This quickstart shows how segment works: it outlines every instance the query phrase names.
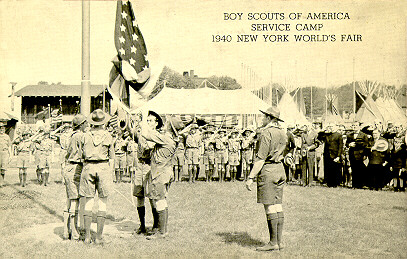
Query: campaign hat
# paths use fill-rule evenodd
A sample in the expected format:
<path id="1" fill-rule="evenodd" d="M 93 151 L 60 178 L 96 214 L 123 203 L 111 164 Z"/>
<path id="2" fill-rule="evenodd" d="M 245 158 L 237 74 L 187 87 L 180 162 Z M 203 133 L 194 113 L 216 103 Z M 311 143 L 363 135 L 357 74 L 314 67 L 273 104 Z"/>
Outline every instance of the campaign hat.
<path id="1" fill-rule="evenodd" d="M 271 107 L 270 107 L 266 110 L 265 111 L 261 110 L 259 111 L 262 112 L 264 114 L 272 117 L 275 118 L 280 121 L 283 122 L 283 121 L 280 117 L 280 112 L 278 108 L 273 106 Z"/>
<path id="2" fill-rule="evenodd" d="M 110 116 L 102 110 L 101 109 L 97 109 L 88 115 L 87 122 L 88 120 L 89 124 L 97 126 L 106 124 L 110 119 Z"/>
<path id="3" fill-rule="evenodd" d="M 148 115 L 151 116 L 149 115 L 156 117 L 158 123 L 156 127 L 156 129 L 157 129 L 161 128 L 164 124 L 163 125 L 163 120 L 159 114 L 153 111 L 149 110 Z"/>
<path id="4" fill-rule="evenodd" d="M 78 114 L 73 118 L 72 123 L 72 127 L 75 128 L 79 127 L 82 124 L 86 121 L 86 117 L 82 114 Z"/>

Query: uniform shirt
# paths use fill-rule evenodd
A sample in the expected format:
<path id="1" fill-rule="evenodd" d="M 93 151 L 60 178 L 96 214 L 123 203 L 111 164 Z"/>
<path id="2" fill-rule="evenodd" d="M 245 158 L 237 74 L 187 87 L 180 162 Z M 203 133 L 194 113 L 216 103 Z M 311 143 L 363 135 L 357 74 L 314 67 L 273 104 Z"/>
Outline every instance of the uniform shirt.
<path id="1" fill-rule="evenodd" d="M 127 145 L 127 141 L 122 138 L 123 137 L 118 137 L 115 142 L 114 146 L 115 154 L 120 155 L 126 154 L 125 153 L 125 149 Z"/>
<path id="2" fill-rule="evenodd" d="M 185 150 L 184 137 L 180 135 L 180 137 L 179 135 L 177 140 L 176 138 L 176 143 L 177 147 L 176 148 L 177 152 L 181 152 Z"/>
<path id="3" fill-rule="evenodd" d="M 252 150 L 254 147 L 254 143 L 252 138 L 250 137 L 244 137 L 242 141 L 242 149 L 245 150 Z"/>
<path id="4" fill-rule="evenodd" d="M 188 136 L 187 134 L 186 141 L 186 147 L 189 148 L 199 148 L 201 138 L 199 134 L 192 134 L 194 135 L 189 134 Z"/>
<path id="5" fill-rule="evenodd" d="M 223 137 L 221 138 L 219 137 L 215 139 L 215 145 L 217 150 L 224 150 L 226 149 L 226 145 L 225 144 L 227 141 L 227 137 Z"/>
<path id="6" fill-rule="evenodd" d="M 287 141 L 287 136 L 286 132 L 277 126 L 271 125 L 263 129 L 257 142 L 255 151 L 256 155 L 256 161 L 261 160 L 265 160 L 268 162 L 276 162 L 274 163 L 280 162 L 283 158 L 283 153 L 286 147 Z"/>
<path id="7" fill-rule="evenodd" d="M 37 142 L 36 142 L 35 146 L 36 150 L 46 153 L 50 153 L 52 150 L 52 146 L 53 142 L 49 137 L 45 136 L 44 136 Z"/>
<path id="8" fill-rule="evenodd" d="M 28 140 L 21 140 L 17 145 L 17 151 L 18 155 L 20 153 L 29 153 L 32 147 L 32 143 L 31 141 L 27 139 Z"/>
<path id="9" fill-rule="evenodd" d="M 309 147 L 309 151 L 315 151 L 315 150 L 318 146 L 319 145 L 317 139 L 318 133 L 314 130 L 312 129 L 302 135 L 303 137 L 303 143 L 304 147 Z"/>
<path id="10" fill-rule="evenodd" d="M 139 133 L 136 135 L 137 139 L 137 157 L 141 163 L 148 164 L 150 164 L 151 160 L 151 153 L 153 146 L 154 148 L 154 143 L 150 142 L 149 142 Z"/>
<path id="11" fill-rule="evenodd" d="M 237 139 L 229 139 L 228 142 L 228 151 L 231 152 L 237 153 L 239 151 L 240 147 L 240 143 L 239 139 L 235 138 Z"/>
<path id="12" fill-rule="evenodd" d="M 142 136 L 148 141 L 155 143 L 154 147 L 151 153 L 151 171 L 152 179 L 154 179 L 160 175 L 164 173 L 171 174 L 172 172 L 172 158 L 175 152 L 176 144 L 172 137 L 169 133 L 165 132 L 160 132 L 156 130 L 147 130 L 149 131 L 143 132 Z"/>
<path id="13" fill-rule="evenodd" d="M 72 132 L 67 148 L 66 160 L 69 162 L 75 162 L 77 163 L 82 162 L 82 143 L 83 135 L 84 135 L 82 131 L 74 131 L 76 132 Z"/>
<path id="14" fill-rule="evenodd" d="M 85 160 L 96 161 L 106 161 L 114 158 L 114 153 L 113 140 L 111 136 L 108 131 L 104 130 L 95 130 L 91 129 L 90 131 L 86 132 L 83 136 L 83 157 Z"/>
<path id="15" fill-rule="evenodd" d="M 73 133 L 72 131 L 70 132 L 65 132 L 60 135 L 59 139 L 60 145 L 63 150 L 67 150 L 70 143 L 71 138 L 72 138 Z"/>
<path id="16" fill-rule="evenodd" d="M 215 143 L 213 139 L 209 138 L 208 138 L 204 140 L 204 147 L 206 152 L 213 152 L 215 149 L 214 145 Z"/>
<path id="17" fill-rule="evenodd" d="M 0 151 L 8 151 L 11 144 L 11 142 L 10 137 L 6 134 L 0 134 Z"/>
<path id="18" fill-rule="evenodd" d="M 129 137 L 127 140 L 127 153 L 131 154 L 137 152 L 138 147 L 136 142 L 131 138 Z"/>

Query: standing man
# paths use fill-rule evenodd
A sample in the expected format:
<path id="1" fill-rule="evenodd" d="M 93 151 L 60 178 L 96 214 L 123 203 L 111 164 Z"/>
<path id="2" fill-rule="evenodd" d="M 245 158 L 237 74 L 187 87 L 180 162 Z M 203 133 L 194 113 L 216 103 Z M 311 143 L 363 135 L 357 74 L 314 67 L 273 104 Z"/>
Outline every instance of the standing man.
<path id="1" fill-rule="evenodd" d="M 118 131 L 116 140 L 114 141 L 115 159 L 115 182 L 117 183 L 121 183 L 122 181 L 123 175 L 126 169 L 127 163 L 126 165 L 126 160 L 127 142 L 123 133 L 121 130 Z"/>
<path id="2" fill-rule="evenodd" d="M 48 185 L 48 181 L 50 172 L 51 157 L 53 142 L 50 137 L 50 134 L 49 129 L 45 130 L 44 128 L 40 128 L 40 134 L 36 140 L 34 142 L 35 147 L 36 151 L 37 167 L 38 168 L 39 180 L 40 185 L 43 184 L 46 186 Z"/>
<path id="3" fill-rule="evenodd" d="M 159 231 L 153 235 L 146 238 L 150 239 L 165 238 L 168 233 L 168 211 L 167 194 L 170 186 L 170 182 L 173 174 L 172 165 L 172 158 L 175 152 L 176 144 L 170 132 L 163 130 L 157 130 L 158 126 L 163 124 L 162 118 L 156 113 L 152 111 L 149 111 L 148 116 L 143 116 L 141 124 L 141 134 L 146 140 L 155 143 L 151 155 L 151 169 L 147 179 L 147 189 L 146 193 L 150 200 L 152 200 L 158 215 L 159 226 Z"/>
<path id="4" fill-rule="evenodd" d="M 318 133 L 315 129 L 314 127 L 308 130 L 306 127 L 306 132 L 303 133 L 303 148 L 305 151 L 306 155 L 306 159 L 305 164 L 303 167 L 302 178 L 302 182 L 304 186 L 311 186 L 315 175 L 314 168 L 315 170 L 315 158 L 316 156 L 315 151 L 318 146 L 319 146 L 319 142 L 317 139 Z"/>
<path id="5" fill-rule="evenodd" d="M 66 146 L 66 154 L 64 160 L 66 162 L 62 172 L 63 179 L 66 189 L 67 198 L 66 203 L 66 208 L 63 214 L 64 224 L 64 230 L 63 235 L 64 239 L 69 239 L 69 234 L 72 240 L 79 240 L 79 234 L 77 230 L 78 215 L 79 209 L 79 185 L 83 166 L 82 151 L 82 139 L 87 125 L 85 115 L 79 114 L 73 118 L 72 123 L 73 130 Z"/>
<path id="6" fill-rule="evenodd" d="M 255 250 L 262 251 L 269 251 L 282 249 L 281 242 L 284 218 L 282 206 L 283 188 L 286 178 L 284 168 L 282 164 L 283 154 L 287 144 L 287 134 L 279 125 L 279 121 L 283 121 L 279 118 L 280 112 L 276 107 L 271 107 L 265 111 L 261 111 L 264 115 L 262 122 L 263 129 L 256 144 L 254 165 L 249 175 L 246 185 L 247 189 L 251 191 L 254 178 L 257 176 L 257 202 L 263 204 L 266 214 L 270 240 L 265 246 L 259 247 Z"/>
<path id="7" fill-rule="evenodd" d="M 343 149 L 343 142 L 342 135 L 335 130 L 333 124 L 328 124 L 324 133 L 319 134 L 318 139 L 325 144 L 324 147 L 324 177 L 328 187 L 336 187 L 340 184 L 342 175 L 341 170 L 341 160 Z"/>
<path id="8" fill-rule="evenodd" d="M 10 138 L 5 132 L 5 128 L 6 124 L 4 122 L 0 122 L 0 171 L 2 183 L 4 182 L 5 175 L 8 165 L 9 161 L 11 142 Z"/>
<path id="9" fill-rule="evenodd" d="M 174 180 L 177 182 L 182 180 L 183 168 L 183 167 L 185 163 L 185 147 L 184 140 L 185 140 L 183 136 L 179 135 L 174 139 L 176 142 L 176 150 L 175 155 L 174 155 L 172 160 L 174 173 Z"/>
<path id="10" fill-rule="evenodd" d="M 79 192 L 82 197 L 85 197 L 84 219 L 85 235 L 85 243 L 91 243 L 91 237 L 90 233 L 92 220 L 92 210 L 96 193 L 98 193 L 97 231 L 97 235 L 95 241 L 96 244 L 103 244 L 102 236 L 106 217 L 107 206 L 107 199 L 111 192 L 112 178 L 112 174 L 114 166 L 114 148 L 112 136 L 104 127 L 111 117 L 99 108 L 90 114 L 87 119 L 92 128 L 85 133 L 82 140 L 84 165 L 80 181 L 80 187 Z"/>
<path id="11" fill-rule="evenodd" d="M 204 164 L 206 176 L 206 181 L 211 182 L 214 173 L 215 165 L 215 150 L 214 135 L 214 131 L 208 128 L 205 134 L 206 136 L 204 140 L 203 139 L 204 145 L 204 156 L 203 154 L 204 160 Z"/>
<path id="12" fill-rule="evenodd" d="M 228 150 L 228 163 L 230 175 L 230 179 L 231 181 L 235 181 L 236 180 L 237 172 L 237 168 L 240 163 L 240 154 L 241 142 L 240 144 L 241 139 L 237 137 L 239 132 L 235 129 L 231 131 L 230 137 L 228 140 L 228 146 L 227 144 Z"/>

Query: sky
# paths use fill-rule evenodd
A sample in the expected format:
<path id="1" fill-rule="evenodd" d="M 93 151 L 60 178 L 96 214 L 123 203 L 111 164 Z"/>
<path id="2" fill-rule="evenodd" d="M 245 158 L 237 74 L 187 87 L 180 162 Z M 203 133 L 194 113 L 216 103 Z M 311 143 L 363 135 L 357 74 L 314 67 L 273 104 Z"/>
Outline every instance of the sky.
<path id="1" fill-rule="evenodd" d="M 132 2 L 135 15 L 147 46 L 152 73 L 159 73 L 165 64 L 177 72 L 193 70 L 198 76 L 227 75 L 235 78 L 246 88 L 255 87 L 245 72 L 248 68 L 256 74 L 256 87 L 271 82 L 286 85 L 332 87 L 358 80 L 371 80 L 396 85 L 406 83 L 407 54 L 406 33 L 407 17 L 407 1 L 336 1 L 285 1 L 263 0 L 240 1 L 190 0 L 140 0 Z M 1 0 L 0 5 L 0 107 L 8 106 L 11 82 L 17 82 L 17 90 L 27 85 L 43 81 L 66 84 L 81 84 L 81 56 L 82 2 L 77 0 Z M 116 2 L 107 0 L 92 0 L 90 4 L 91 39 L 91 84 L 107 84 L 112 59 L 116 54 L 114 43 L 114 27 L 116 11 Z M 340 20 L 305 20 L 306 13 L 341 12 L 349 14 L 350 19 Z M 294 42 L 294 36 L 299 34 L 336 35 L 336 42 Z M 267 24 L 290 24 L 291 30 L 287 32 L 251 31 L 252 23 Z M 248 13 L 277 13 L 285 13 L 285 20 L 248 20 Z M 264 42 L 262 34 L 288 34 L 290 42 Z M 296 24 L 323 24 L 321 31 L 295 31 Z M 362 42 L 341 42 L 341 34 L 362 34 Z M 259 35 L 257 42 L 236 42 L 237 36 L 244 34 Z M 212 42 L 212 35 L 231 35 L 232 42 Z M 241 20 L 224 20 L 225 13 L 243 13 Z M 291 13 L 302 13 L 300 20 L 291 20 L 287 17 Z"/>

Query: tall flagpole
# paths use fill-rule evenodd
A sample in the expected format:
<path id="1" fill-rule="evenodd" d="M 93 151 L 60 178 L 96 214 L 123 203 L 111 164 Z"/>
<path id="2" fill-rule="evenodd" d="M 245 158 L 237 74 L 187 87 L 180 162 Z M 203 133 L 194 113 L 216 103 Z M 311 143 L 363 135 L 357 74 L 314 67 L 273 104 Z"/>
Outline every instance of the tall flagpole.
<path id="1" fill-rule="evenodd" d="M 325 78 L 325 90 L 326 88 L 325 93 L 325 120 L 327 119 L 328 105 L 327 97 L 328 89 L 327 77 L 328 69 L 328 61 L 326 61 L 326 65 Z"/>
<path id="2" fill-rule="evenodd" d="M 272 82 L 273 78 L 272 77 L 272 62 L 270 62 L 270 106 L 273 106 L 273 87 Z"/>
<path id="3" fill-rule="evenodd" d="M 355 120 L 356 110 L 356 96 L 355 75 L 355 58 L 353 58 L 353 120 Z"/>
<path id="4" fill-rule="evenodd" d="M 81 113 L 86 116 L 90 113 L 90 1 L 86 0 L 82 0 L 82 67 L 81 90 Z"/>

